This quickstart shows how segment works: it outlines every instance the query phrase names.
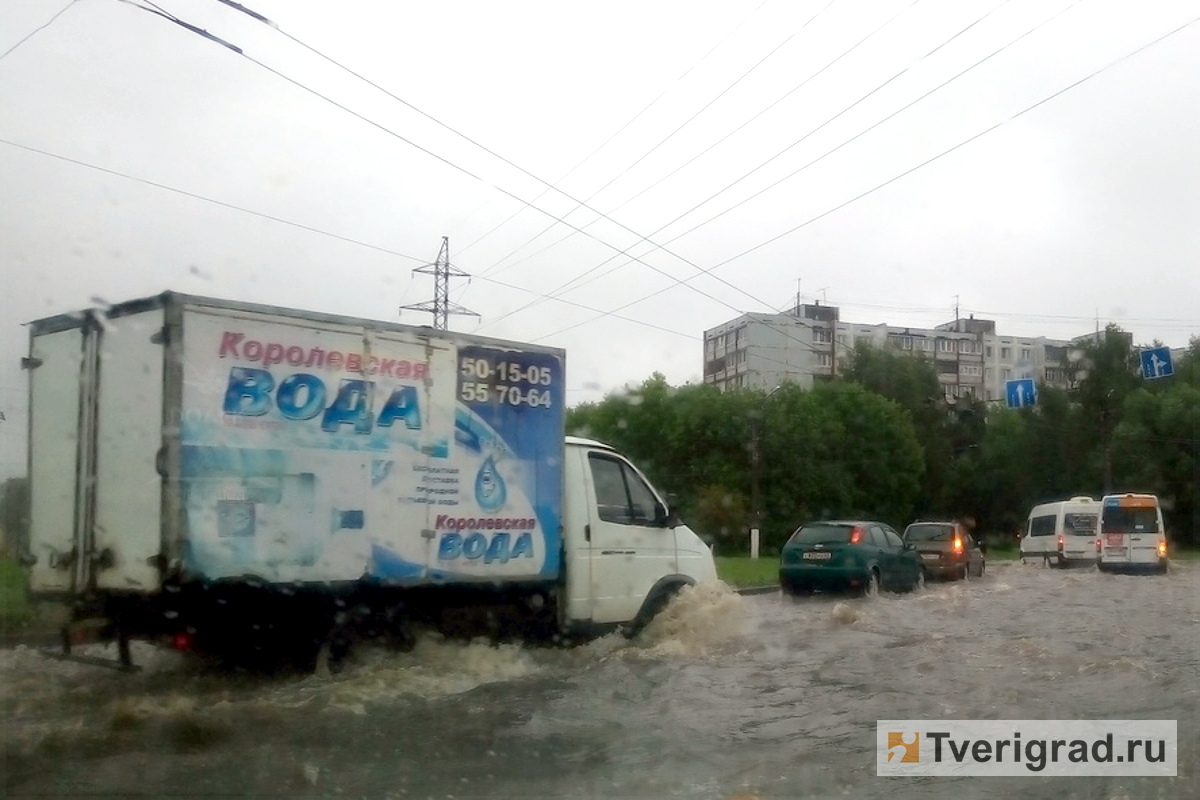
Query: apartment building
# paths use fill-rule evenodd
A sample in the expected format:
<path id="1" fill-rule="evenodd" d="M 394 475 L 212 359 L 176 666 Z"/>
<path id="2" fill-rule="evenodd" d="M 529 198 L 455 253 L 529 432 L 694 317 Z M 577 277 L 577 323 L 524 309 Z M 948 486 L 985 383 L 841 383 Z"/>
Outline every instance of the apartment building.
<path id="1" fill-rule="evenodd" d="M 994 402 L 1004 400 L 1006 381 L 1025 377 L 1053 386 L 1069 389 L 1078 378 L 1082 344 L 1094 335 L 1071 340 L 998 335 L 994 321 L 967 317 L 928 329 L 876 324 L 842 322 L 837 306 L 802 303 L 788 312 L 776 314 L 746 314 L 704 332 L 704 382 L 726 389 L 746 387 L 768 390 L 788 381 L 810 389 L 814 383 L 837 375 L 846 354 L 860 341 L 876 347 L 888 347 L 932 361 L 946 398 L 971 396 Z"/>

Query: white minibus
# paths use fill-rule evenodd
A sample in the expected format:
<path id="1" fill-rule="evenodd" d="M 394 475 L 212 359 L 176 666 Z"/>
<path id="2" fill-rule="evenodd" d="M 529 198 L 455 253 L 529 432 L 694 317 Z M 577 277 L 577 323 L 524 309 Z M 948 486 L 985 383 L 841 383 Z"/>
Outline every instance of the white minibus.
<path id="1" fill-rule="evenodd" d="M 1166 572 L 1168 563 L 1167 542 L 1161 507 L 1157 495 L 1142 493 L 1106 494 L 1102 500 L 1102 509 L 1099 534 L 1096 540 L 1097 564 L 1102 571 L 1131 570 L 1153 570 L 1161 573 Z"/>
<path id="2" fill-rule="evenodd" d="M 1101 508 L 1101 504 L 1090 496 L 1076 496 L 1069 499 L 1036 505 L 1031 511 L 1020 544 L 1022 563 L 1037 562 L 1055 566 L 1092 565 L 1096 563 L 1095 544 Z"/>

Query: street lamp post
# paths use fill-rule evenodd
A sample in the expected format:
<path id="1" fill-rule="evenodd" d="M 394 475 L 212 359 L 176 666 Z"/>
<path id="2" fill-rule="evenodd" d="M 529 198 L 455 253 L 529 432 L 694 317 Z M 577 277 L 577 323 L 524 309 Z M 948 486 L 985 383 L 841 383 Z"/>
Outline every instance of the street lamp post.
<path id="1" fill-rule="evenodd" d="M 760 486 L 761 474 L 761 444 L 767 400 L 780 389 L 782 385 L 778 385 L 765 395 L 753 420 L 751 448 L 752 464 L 752 518 L 750 530 L 750 558 L 755 559 L 759 558 L 760 542 L 760 533 L 763 515 Z"/>

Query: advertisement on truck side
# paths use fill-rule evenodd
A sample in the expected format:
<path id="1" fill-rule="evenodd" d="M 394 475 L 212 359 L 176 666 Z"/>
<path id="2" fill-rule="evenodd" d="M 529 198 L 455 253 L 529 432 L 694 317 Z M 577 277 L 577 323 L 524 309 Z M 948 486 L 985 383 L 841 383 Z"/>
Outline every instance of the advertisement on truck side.
<path id="1" fill-rule="evenodd" d="M 185 568 L 208 579 L 255 575 L 274 582 L 373 579 L 401 583 L 555 578 L 559 568 L 564 381 L 561 353 L 470 344 L 455 335 L 275 321 L 268 317 L 188 309 L 184 323 L 181 470 L 186 526 Z"/>

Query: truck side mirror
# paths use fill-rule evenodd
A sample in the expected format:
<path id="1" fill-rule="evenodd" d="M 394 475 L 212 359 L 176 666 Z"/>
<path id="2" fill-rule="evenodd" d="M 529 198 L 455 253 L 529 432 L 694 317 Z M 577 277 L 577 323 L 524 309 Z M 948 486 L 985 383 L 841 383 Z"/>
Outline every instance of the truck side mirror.
<path id="1" fill-rule="evenodd" d="M 683 523 L 674 507 L 676 500 L 675 495 L 669 494 L 667 497 L 667 505 L 660 503 L 655 503 L 655 524 L 671 529 L 677 527 Z"/>

